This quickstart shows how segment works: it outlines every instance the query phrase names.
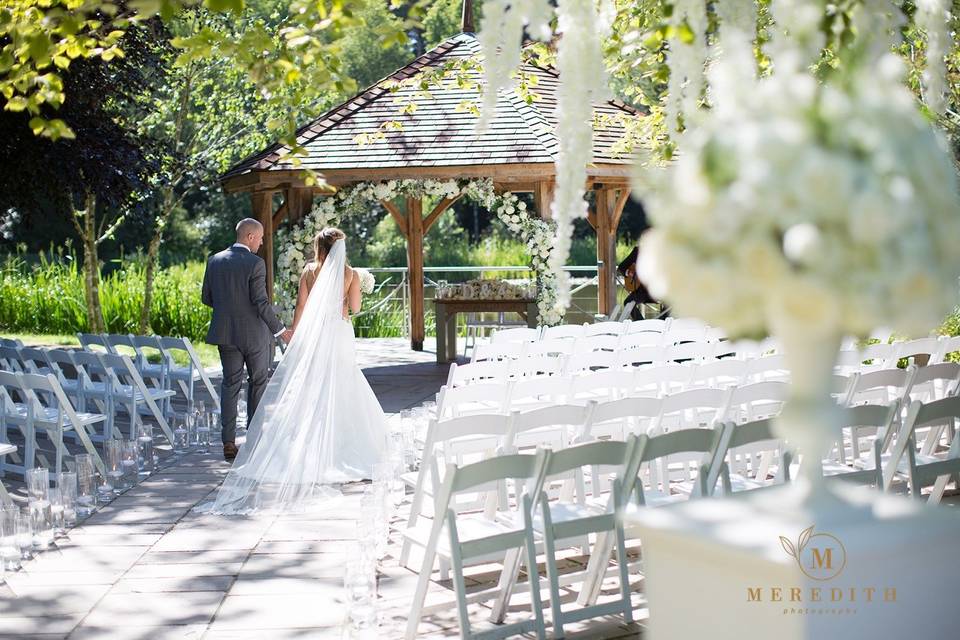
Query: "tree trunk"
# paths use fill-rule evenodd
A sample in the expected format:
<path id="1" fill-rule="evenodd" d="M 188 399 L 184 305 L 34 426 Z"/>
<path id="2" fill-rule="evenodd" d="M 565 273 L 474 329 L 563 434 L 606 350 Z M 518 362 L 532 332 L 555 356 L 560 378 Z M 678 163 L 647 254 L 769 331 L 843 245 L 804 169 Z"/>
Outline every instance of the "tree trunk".
<path id="1" fill-rule="evenodd" d="M 74 223 L 81 237 L 84 259 L 83 265 L 88 331 L 92 333 L 104 333 L 106 329 L 99 293 L 100 277 L 98 251 L 98 236 L 96 226 L 96 196 L 88 192 L 85 197 L 85 207 L 83 211 L 74 211 Z M 78 219 L 82 219 L 82 224 L 78 223 Z"/>
<path id="2" fill-rule="evenodd" d="M 160 212 L 156 222 L 154 234 L 149 243 L 146 258 L 144 293 L 143 304 L 140 317 L 138 331 L 140 335 L 147 335 L 151 330 L 150 323 L 155 279 L 157 270 L 159 249 L 165 227 L 174 207 L 174 195 L 172 186 L 164 188 L 164 194 Z"/>

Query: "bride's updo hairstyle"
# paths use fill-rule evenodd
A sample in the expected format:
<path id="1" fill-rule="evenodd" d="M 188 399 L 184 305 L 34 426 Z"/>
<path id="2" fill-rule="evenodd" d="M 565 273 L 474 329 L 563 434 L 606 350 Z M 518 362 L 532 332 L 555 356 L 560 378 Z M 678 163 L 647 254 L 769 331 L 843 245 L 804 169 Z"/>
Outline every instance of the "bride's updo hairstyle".
<path id="1" fill-rule="evenodd" d="M 313 244 L 314 256 L 314 260 L 318 265 L 323 262 L 336 241 L 345 238 L 345 234 L 341 230 L 332 227 L 328 227 L 319 232 L 314 239 Z"/>

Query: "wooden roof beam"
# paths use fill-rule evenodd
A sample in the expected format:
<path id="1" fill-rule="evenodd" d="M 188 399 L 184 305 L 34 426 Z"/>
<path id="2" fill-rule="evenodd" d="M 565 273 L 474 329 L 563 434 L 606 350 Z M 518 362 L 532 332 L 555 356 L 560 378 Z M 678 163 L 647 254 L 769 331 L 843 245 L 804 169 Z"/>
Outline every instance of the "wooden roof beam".
<path id="1" fill-rule="evenodd" d="M 442 213 L 445 211 L 457 201 L 465 195 L 462 192 L 453 198 L 444 198 L 438 203 L 424 221 L 423 226 L 423 232 L 426 234 Z"/>
<path id="2" fill-rule="evenodd" d="M 404 215 L 400 212 L 395 203 L 387 200 L 381 200 L 380 202 L 393 218 L 397 224 L 402 235 L 406 238 L 408 237 L 408 228 L 407 221 Z"/>

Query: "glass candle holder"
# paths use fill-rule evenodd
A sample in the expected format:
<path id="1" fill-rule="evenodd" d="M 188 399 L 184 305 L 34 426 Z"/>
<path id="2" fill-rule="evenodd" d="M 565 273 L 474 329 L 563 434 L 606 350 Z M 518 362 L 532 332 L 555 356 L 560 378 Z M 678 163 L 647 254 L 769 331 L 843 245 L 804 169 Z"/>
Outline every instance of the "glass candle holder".
<path id="1" fill-rule="evenodd" d="M 33 548 L 36 550 L 46 550 L 53 541 L 54 535 L 52 510 L 50 501 L 49 500 L 30 500 L 28 504 L 28 511 L 32 526 L 33 536 Z"/>
<path id="2" fill-rule="evenodd" d="M 110 491 L 115 495 L 121 493 L 123 489 L 123 443 L 121 440 L 111 439 L 105 441 L 104 445 L 106 454 L 105 464 L 106 470 L 105 486 L 102 492 L 106 492 L 106 486 L 109 486 Z"/>
<path id="3" fill-rule="evenodd" d="M 29 560 L 32 556 L 34 535 L 33 526 L 33 521 L 29 512 L 18 510 L 16 517 L 16 538 L 17 544 L 20 550 L 20 556 L 22 561 Z"/>
<path id="4" fill-rule="evenodd" d="M 66 534 L 64 519 L 64 508 L 61 489 L 58 487 L 50 488 L 50 499 L 51 525 L 54 537 L 60 537 Z"/>
<path id="5" fill-rule="evenodd" d="M 57 475 L 57 484 L 61 492 L 61 498 L 64 509 L 64 523 L 66 527 L 71 527 L 75 525 L 77 520 L 78 477 L 77 472 L 63 472 Z"/>
<path id="6" fill-rule="evenodd" d="M 50 479 L 49 470 L 45 468 L 40 467 L 26 470 L 26 481 L 28 492 L 28 496 L 30 500 L 36 500 L 45 501 L 49 499 L 49 493 Z"/>
<path id="7" fill-rule="evenodd" d="M 121 461 L 123 474 L 122 479 L 122 485 L 124 489 L 128 489 L 136 484 L 139 478 L 139 461 L 138 440 L 121 441 Z"/>
<path id="8" fill-rule="evenodd" d="M 16 570 L 20 568 L 21 553 L 17 540 L 17 518 L 20 510 L 14 506 L 5 506 L 0 509 L 0 567 L 9 570 Z"/>
<path id="9" fill-rule="evenodd" d="M 189 435 L 187 414 L 178 414 L 174 420 L 174 444 L 173 448 L 176 455 L 184 455 L 189 453 Z"/>
<path id="10" fill-rule="evenodd" d="M 201 453 L 209 453 L 211 434 L 210 421 L 213 416 L 210 412 L 198 418 L 195 431 L 196 437 L 196 450 Z"/>
<path id="11" fill-rule="evenodd" d="M 137 448 L 139 475 L 141 480 L 154 472 L 157 467 L 157 461 L 154 448 L 153 425 L 145 422 L 139 425 L 137 436 Z"/>
<path id="12" fill-rule="evenodd" d="M 92 454 L 80 454 L 75 457 L 77 480 L 77 516 L 82 517 L 88 517 L 96 508 L 97 476 Z"/>

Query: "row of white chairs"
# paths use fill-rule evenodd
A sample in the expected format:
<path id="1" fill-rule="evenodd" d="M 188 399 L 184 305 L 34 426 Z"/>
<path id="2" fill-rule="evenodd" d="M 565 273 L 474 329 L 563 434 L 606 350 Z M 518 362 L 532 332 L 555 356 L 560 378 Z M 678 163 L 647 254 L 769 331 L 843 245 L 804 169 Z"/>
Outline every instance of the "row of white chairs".
<path id="1" fill-rule="evenodd" d="M 563 324 L 555 326 L 540 326 L 535 328 L 521 327 L 506 329 L 495 332 L 490 340 L 494 343 L 529 342 L 562 338 L 577 338 L 601 335 L 619 336 L 640 333 L 692 332 L 692 335 L 704 336 L 709 332 L 717 333 L 703 322 L 695 319 L 666 318 L 668 319 L 651 319 L 635 321 L 607 321 L 579 324 Z"/>
<path id="2" fill-rule="evenodd" d="M 620 612 L 628 619 L 629 586 L 624 568 L 624 539 L 635 537 L 630 530 L 616 531 L 620 518 L 605 518 L 619 509 L 627 511 L 661 506 L 690 498 L 755 489 L 789 481 L 796 473 L 789 446 L 780 439 L 769 419 L 739 424 L 731 421 L 708 428 L 698 427 L 658 433 L 631 433 L 624 439 L 587 443 L 577 438 L 565 440 L 542 429 L 525 432 L 534 438 L 522 443 L 516 423 L 522 415 L 477 415 L 431 422 L 421 475 L 432 479 L 416 486 L 400 562 L 408 564 L 412 547 L 423 549 L 418 585 L 407 637 L 414 637 L 424 608 L 423 597 L 436 560 L 452 568 L 463 637 L 473 637 L 465 611 L 468 603 L 496 599 L 492 619 L 501 622 L 511 593 L 523 587 L 516 585 L 516 573 L 522 557 L 535 580 L 536 551 L 541 548 L 547 567 L 555 634 L 561 635 L 565 621 Z M 838 440 L 848 431 L 861 428 L 897 431 L 895 448 L 884 459 L 875 447 L 872 464 L 839 465 L 834 457 L 821 462 L 826 476 L 890 489 L 899 480 L 917 497 L 922 488 L 934 485 L 928 501 L 938 502 L 951 478 L 960 483 L 960 440 L 955 435 L 948 449 L 926 458 L 914 454 L 917 431 L 960 420 L 960 398 L 948 397 L 928 403 L 913 402 L 903 423 L 897 427 L 898 403 L 890 407 L 867 405 L 845 408 Z M 578 546 L 586 532 L 599 533 L 584 574 L 578 600 L 581 605 L 595 604 L 615 546 L 618 552 L 615 573 L 620 575 L 620 596 L 612 610 L 562 610 L 558 590 L 562 578 L 556 570 L 556 541 L 568 537 Z M 503 561 L 504 569 L 496 589 L 466 594 L 462 584 L 463 567 L 473 563 Z M 537 455 L 540 473 L 500 475 L 494 470 L 537 446 L 550 449 Z M 589 412 L 619 405 L 621 421 L 630 421 L 650 399 L 634 398 L 595 405 Z M 579 411 L 586 421 L 585 407 L 548 407 L 527 413 L 544 415 L 544 422 L 570 420 L 569 414 Z M 551 524 L 572 522 L 583 518 L 600 526 L 600 532 L 570 523 L 560 536 Z M 543 627 L 535 600 L 530 623 L 541 635 Z M 549 491 L 549 476 L 562 480 L 560 490 Z M 432 499 L 432 517 L 420 513 L 428 499 Z M 507 478 L 534 479 L 510 488 Z M 613 483 L 605 466 L 618 468 Z M 492 536 L 508 547 L 486 542 Z"/>
<path id="3" fill-rule="evenodd" d="M 218 369 L 205 369 L 189 338 L 180 337 L 77 333 L 78 340 L 86 351 L 101 351 L 116 355 L 129 355 L 143 377 L 157 381 L 158 386 L 168 391 L 179 389 L 187 405 L 192 405 L 195 395 L 195 385 L 201 382 L 213 400 L 214 405 L 219 406 L 219 394 L 213 383 L 212 379 L 221 375 Z M 186 364 L 179 364 L 176 357 L 178 353 Z"/>
<path id="4" fill-rule="evenodd" d="M 90 454 L 101 473 L 105 472 L 103 462 L 92 440 L 93 433 L 98 425 L 106 424 L 107 416 L 101 412 L 82 411 L 76 407 L 53 374 L 35 374 L 0 370 L 0 446 L 8 451 L 0 463 L 0 475 L 12 470 L 24 478 L 27 470 L 35 467 L 39 461 L 44 467 L 54 469 L 56 473 L 65 469 L 65 460 L 69 455 L 64 443 L 64 435 L 71 432 L 79 439 L 85 451 Z M 55 454 L 54 464 L 50 464 L 38 446 L 37 437 L 44 434 L 52 444 Z M 19 430 L 24 440 L 24 452 L 21 458 L 15 450 L 10 451 L 9 433 L 14 429 Z M 7 461 L 12 457 L 14 462 Z"/>

